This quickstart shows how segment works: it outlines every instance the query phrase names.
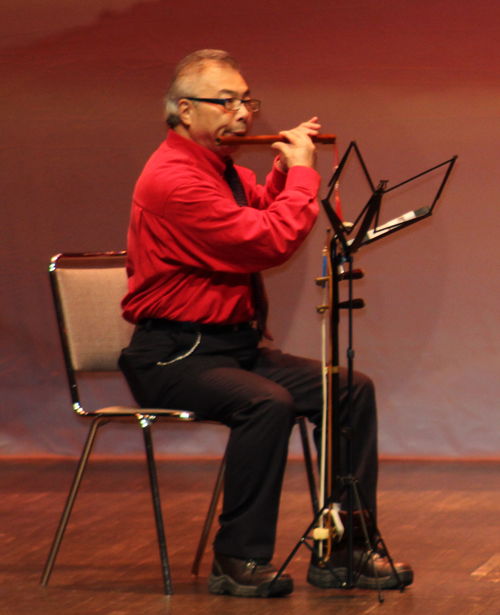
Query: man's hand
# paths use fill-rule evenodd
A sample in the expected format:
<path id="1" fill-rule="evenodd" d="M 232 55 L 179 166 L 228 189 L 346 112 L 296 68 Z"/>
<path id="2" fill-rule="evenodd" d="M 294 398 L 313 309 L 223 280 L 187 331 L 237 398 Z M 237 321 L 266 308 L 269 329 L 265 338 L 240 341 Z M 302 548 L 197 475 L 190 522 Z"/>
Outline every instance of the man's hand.
<path id="1" fill-rule="evenodd" d="M 276 142 L 270 146 L 273 148 L 279 150 L 279 166 L 283 172 L 287 172 L 289 168 L 299 165 L 301 166 L 314 167 L 316 160 L 316 150 L 315 146 L 311 140 L 310 136 L 316 135 L 321 127 L 317 122 L 318 117 L 313 117 L 308 121 L 289 131 L 282 131 L 278 134 L 285 136 L 289 143 Z"/>

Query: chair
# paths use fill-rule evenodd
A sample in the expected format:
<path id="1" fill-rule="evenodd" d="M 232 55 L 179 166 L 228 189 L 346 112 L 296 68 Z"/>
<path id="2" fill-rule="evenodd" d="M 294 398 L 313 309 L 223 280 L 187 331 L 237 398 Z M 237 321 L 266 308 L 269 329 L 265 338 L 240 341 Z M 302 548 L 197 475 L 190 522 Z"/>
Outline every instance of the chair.
<path id="1" fill-rule="evenodd" d="M 109 252 L 81 254 L 60 254 L 52 258 L 49 272 L 73 409 L 79 415 L 92 420 L 91 425 L 49 555 L 46 562 L 41 581 L 42 586 L 47 586 L 97 433 L 98 428 L 113 421 L 135 421 L 142 430 L 145 446 L 165 591 L 170 596 L 172 589 L 151 430 L 152 424 L 159 420 L 191 422 L 198 420 L 194 412 L 174 409 L 142 408 L 135 406 L 111 406 L 91 412 L 85 411 L 81 405 L 77 383 L 77 374 L 83 372 L 108 372 L 119 371 L 117 362 L 122 348 L 128 345 L 134 328 L 121 317 L 120 302 L 127 290 L 127 278 L 125 268 L 126 252 Z M 193 567 L 193 574 L 197 574 L 222 488 L 225 466 L 225 456 L 221 465 Z M 313 510 L 318 510 L 317 496 L 307 433 L 304 419 L 299 419 Z"/>

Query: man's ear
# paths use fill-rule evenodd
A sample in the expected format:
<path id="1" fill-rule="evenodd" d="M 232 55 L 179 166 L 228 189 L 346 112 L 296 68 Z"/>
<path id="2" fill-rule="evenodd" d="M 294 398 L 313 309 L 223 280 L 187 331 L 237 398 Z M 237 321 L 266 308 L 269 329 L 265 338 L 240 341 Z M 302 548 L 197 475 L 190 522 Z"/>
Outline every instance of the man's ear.
<path id="1" fill-rule="evenodd" d="M 179 117 L 182 123 L 186 126 L 190 126 L 191 122 L 191 116 L 192 106 L 187 99 L 180 99 L 178 103 L 178 111 Z"/>

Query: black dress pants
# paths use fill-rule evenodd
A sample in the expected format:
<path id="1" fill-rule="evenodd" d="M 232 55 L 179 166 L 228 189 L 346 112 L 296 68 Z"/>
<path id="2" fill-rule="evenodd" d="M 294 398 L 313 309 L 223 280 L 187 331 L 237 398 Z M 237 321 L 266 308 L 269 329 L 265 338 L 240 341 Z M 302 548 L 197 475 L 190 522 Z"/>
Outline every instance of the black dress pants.
<path id="1" fill-rule="evenodd" d="M 274 548 L 280 496 L 287 457 L 289 437 L 297 416 L 306 416 L 315 426 L 315 442 L 319 444 L 322 415 L 322 391 L 321 364 L 317 361 L 294 356 L 266 348 L 259 348 L 259 333 L 249 326 L 236 331 L 208 328 L 149 319 L 137 326 L 129 347 L 123 351 L 119 362 L 136 400 L 141 406 L 173 408 L 195 411 L 200 418 L 219 422 L 230 427 L 224 490 L 223 511 L 219 519 L 220 527 L 214 542 L 214 550 L 225 555 L 242 558 L 272 558 Z M 353 471 L 371 509 L 376 510 L 377 456 L 377 424 L 374 388 L 370 378 L 355 372 L 351 423 L 353 430 Z M 347 372 L 341 369 L 341 415 L 346 411 Z"/>

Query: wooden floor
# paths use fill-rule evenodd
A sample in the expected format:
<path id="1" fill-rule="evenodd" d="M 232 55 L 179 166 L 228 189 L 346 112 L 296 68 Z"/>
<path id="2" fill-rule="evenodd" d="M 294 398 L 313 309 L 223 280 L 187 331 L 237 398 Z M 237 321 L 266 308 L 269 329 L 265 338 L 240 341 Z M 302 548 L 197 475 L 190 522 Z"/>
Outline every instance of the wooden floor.
<path id="1" fill-rule="evenodd" d="M 386 462 L 381 465 L 379 526 L 394 558 L 410 562 L 415 570 L 415 584 L 404 592 L 386 591 L 381 606 L 375 592 L 363 590 L 321 590 L 307 585 L 305 578 L 309 558 L 307 549 L 303 546 L 289 567 L 296 583 L 293 595 L 278 599 L 250 599 L 210 596 L 205 588 L 212 558 L 208 550 L 198 580 L 190 575 L 190 567 L 218 465 L 211 461 L 161 461 L 158 467 L 175 595 L 164 596 L 146 469 L 143 461 L 91 461 L 48 587 L 43 590 L 38 583 L 76 463 L 69 461 L 5 461 L 0 461 L 0 486 L 3 500 L 0 512 L 0 615 L 147 615 L 200 613 L 211 615 L 323 614 L 436 615 L 500 614 L 500 463 L 432 463 Z M 283 496 L 276 560 L 279 564 L 294 546 L 312 517 L 301 462 L 290 462 Z"/>

